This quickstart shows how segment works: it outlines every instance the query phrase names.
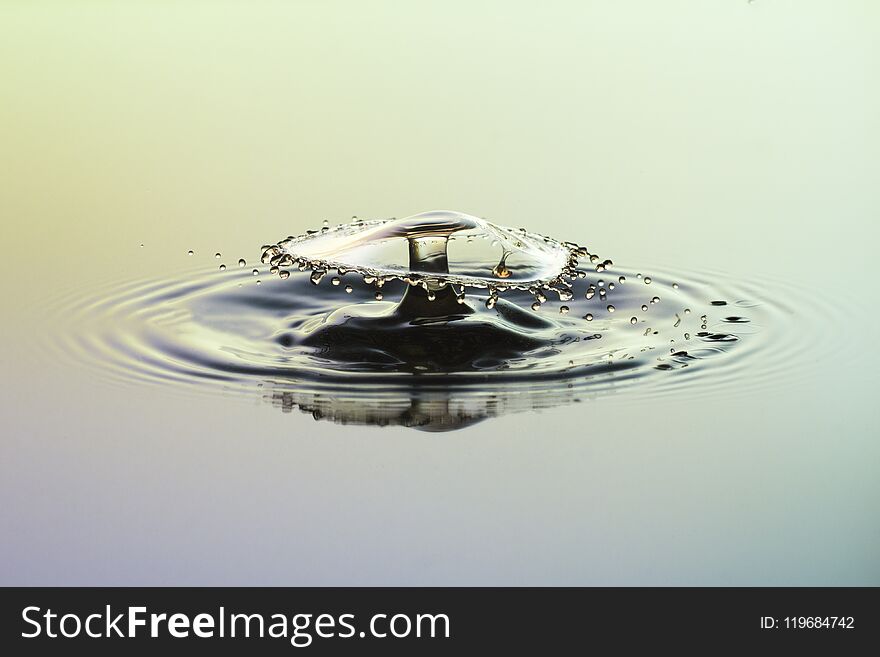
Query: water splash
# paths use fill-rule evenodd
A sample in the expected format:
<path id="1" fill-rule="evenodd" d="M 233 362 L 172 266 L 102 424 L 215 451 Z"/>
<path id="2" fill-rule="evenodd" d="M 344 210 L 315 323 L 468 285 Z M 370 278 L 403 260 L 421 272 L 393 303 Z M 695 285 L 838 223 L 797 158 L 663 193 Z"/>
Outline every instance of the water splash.
<path id="1" fill-rule="evenodd" d="M 262 265 L 251 270 L 242 265 L 227 270 L 117 288 L 92 303 L 82 303 L 68 316 L 69 334 L 82 342 L 67 354 L 86 353 L 121 380 L 190 384 L 190 388 L 256 393 L 285 412 L 297 408 L 319 419 L 344 423 L 399 424 L 427 430 L 449 430 L 509 412 L 548 408 L 638 387 L 642 394 L 662 394 L 686 389 L 692 395 L 708 388 L 695 385 L 711 374 L 715 391 L 764 344 L 766 326 L 780 324 L 780 304 L 768 307 L 754 301 L 760 293 L 723 278 L 653 270 L 651 277 L 634 268 L 618 268 L 582 247 L 456 213 L 441 212 L 399 220 L 355 221 L 263 246 Z"/>

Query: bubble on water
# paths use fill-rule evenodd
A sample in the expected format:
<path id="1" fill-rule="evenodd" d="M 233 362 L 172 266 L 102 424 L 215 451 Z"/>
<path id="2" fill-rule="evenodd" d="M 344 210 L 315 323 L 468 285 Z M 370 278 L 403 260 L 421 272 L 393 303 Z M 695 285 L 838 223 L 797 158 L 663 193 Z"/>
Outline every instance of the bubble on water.
<path id="1" fill-rule="evenodd" d="M 349 294 L 352 293 L 353 289 L 354 288 L 350 285 L 346 285 L 344 288 L 344 291 Z"/>
<path id="2" fill-rule="evenodd" d="M 337 286 L 340 285 L 341 281 L 339 277 L 335 277 L 331 278 L 331 283 L 333 286 Z"/>
<path id="3" fill-rule="evenodd" d="M 194 251 L 192 250 L 188 250 L 187 253 L 188 256 L 192 256 L 194 255 Z"/>
<path id="4" fill-rule="evenodd" d="M 246 265 L 247 264 L 245 259 L 242 258 L 238 260 L 238 264 L 240 268 L 244 268 Z"/>
<path id="5" fill-rule="evenodd" d="M 219 252 L 218 252 L 216 253 L 215 254 L 215 259 L 220 259 L 222 256 L 223 255 Z"/>
<path id="6" fill-rule="evenodd" d="M 568 314 L 570 310 L 569 306 L 562 305 L 559 310 L 560 314 Z"/>
<path id="7" fill-rule="evenodd" d="M 225 271 L 226 270 L 226 266 L 225 264 L 221 264 L 219 267 L 220 272 L 221 271 Z"/>
<path id="8" fill-rule="evenodd" d="M 607 310 L 609 313 L 613 313 L 616 310 L 614 305 L 609 305 L 607 306 Z"/>

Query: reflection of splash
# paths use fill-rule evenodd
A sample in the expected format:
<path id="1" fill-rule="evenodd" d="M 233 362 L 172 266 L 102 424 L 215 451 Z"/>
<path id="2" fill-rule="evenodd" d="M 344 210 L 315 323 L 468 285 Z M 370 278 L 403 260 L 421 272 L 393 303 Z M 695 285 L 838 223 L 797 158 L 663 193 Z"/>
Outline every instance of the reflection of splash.
<path id="1" fill-rule="evenodd" d="M 347 425 L 401 426 L 429 432 L 444 432 L 458 430 L 491 418 L 513 413 L 544 409 L 576 403 L 594 398 L 596 394 L 564 385 L 539 388 L 522 385 L 511 388 L 490 390 L 460 388 L 452 390 L 448 389 L 414 387 L 380 391 L 322 390 L 291 389 L 282 385 L 273 387 L 264 399 L 283 412 L 289 413 L 296 409 L 317 419 Z"/>

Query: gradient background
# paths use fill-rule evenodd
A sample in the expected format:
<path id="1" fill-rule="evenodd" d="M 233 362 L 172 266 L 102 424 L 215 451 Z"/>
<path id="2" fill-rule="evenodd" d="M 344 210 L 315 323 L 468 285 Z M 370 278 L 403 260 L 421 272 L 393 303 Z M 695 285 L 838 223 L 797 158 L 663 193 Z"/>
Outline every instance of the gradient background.
<path id="1" fill-rule="evenodd" d="M 878 356 L 871 344 L 879 319 L 875 255 L 880 192 L 880 10 L 876 2 L 747 0 L 579 2 L 0 2 L 0 288 L 3 300 L 0 394 L 0 584 L 825 584 L 880 584 L 880 453 L 877 406 Z M 456 209 L 589 245 L 617 262 L 719 269 L 744 278 L 797 282 L 816 299 L 803 304 L 797 375 L 769 388 L 744 374 L 740 394 L 654 399 L 623 395 L 547 412 L 506 416 L 452 434 L 428 435 L 401 428 L 344 428 L 233 396 L 185 396 L 178 390 L 109 384 L 98 372 L 56 361 L 45 347 L 66 329 L 51 307 L 60 296 L 117 277 L 164 275 L 183 265 L 189 247 L 206 267 L 216 267 L 213 251 L 255 259 L 259 245 L 330 219 L 405 215 L 436 208 Z"/>

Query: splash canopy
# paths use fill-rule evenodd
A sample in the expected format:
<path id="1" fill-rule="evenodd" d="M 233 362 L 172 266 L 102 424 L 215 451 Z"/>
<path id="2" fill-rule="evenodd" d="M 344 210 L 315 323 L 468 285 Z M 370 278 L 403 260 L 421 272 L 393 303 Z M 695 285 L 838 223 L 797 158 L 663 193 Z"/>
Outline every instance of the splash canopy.
<path id="1" fill-rule="evenodd" d="M 324 228 L 296 237 L 291 236 L 266 249 L 263 260 L 281 267 L 296 264 L 301 269 L 350 271 L 373 277 L 391 279 L 397 278 L 415 282 L 432 281 L 466 286 L 528 289 L 532 287 L 552 285 L 576 267 L 578 255 L 587 255 L 586 250 L 574 244 L 565 243 L 521 229 L 502 227 L 477 217 L 454 211 L 432 211 L 400 219 L 358 220 L 332 227 L 325 222 Z"/>

